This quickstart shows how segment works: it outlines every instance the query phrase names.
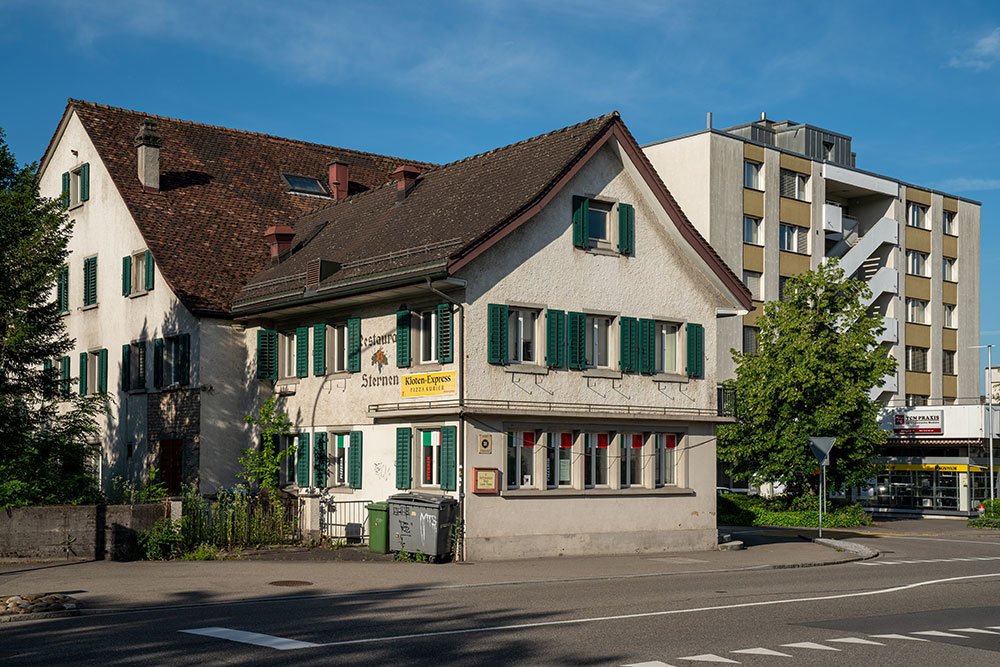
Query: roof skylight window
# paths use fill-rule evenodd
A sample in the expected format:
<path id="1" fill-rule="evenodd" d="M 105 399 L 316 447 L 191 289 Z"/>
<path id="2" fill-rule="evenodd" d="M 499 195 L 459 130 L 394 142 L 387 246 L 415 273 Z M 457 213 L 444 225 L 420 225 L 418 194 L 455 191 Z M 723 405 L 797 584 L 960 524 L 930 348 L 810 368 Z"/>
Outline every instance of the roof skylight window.
<path id="1" fill-rule="evenodd" d="M 311 177 L 301 176 L 285 173 L 280 174 L 292 192 L 296 192 L 309 194 L 326 196 L 328 193 L 319 180 Z"/>

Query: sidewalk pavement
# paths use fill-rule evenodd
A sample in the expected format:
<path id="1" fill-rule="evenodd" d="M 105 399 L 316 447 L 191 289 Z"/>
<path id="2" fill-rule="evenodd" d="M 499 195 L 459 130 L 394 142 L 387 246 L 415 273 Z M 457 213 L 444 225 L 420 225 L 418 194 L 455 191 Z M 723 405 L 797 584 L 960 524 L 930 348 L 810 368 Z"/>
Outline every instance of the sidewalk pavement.
<path id="1" fill-rule="evenodd" d="M 860 556 L 800 539 L 795 532 L 778 532 L 774 534 L 733 535 L 749 543 L 746 550 L 672 553 L 617 556 L 566 557 L 511 561 L 435 564 L 378 561 L 336 560 L 337 551 L 285 552 L 256 560 L 119 562 L 101 561 L 0 564 L 0 596 L 30 593 L 62 593 L 81 600 L 87 613 L 300 596 L 375 594 L 417 588 L 485 586 L 527 582 L 666 575 L 706 572 L 818 566 L 858 560 Z"/>

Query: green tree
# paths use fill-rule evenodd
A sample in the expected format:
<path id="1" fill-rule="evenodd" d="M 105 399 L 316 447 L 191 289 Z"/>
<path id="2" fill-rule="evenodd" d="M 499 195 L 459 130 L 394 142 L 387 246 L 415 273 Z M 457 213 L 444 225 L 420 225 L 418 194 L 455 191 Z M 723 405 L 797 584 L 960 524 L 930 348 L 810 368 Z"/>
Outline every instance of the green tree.
<path id="1" fill-rule="evenodd" d="M 844 279 L 843 272 L 833 260 L 787 281 L 784 291 L 786 301 L 767 302 L 759 322 L 758 354 L 734 353 L 739 418 L 736 424 L 719 427 L 719 458 L 731 464 L 731 475 L 740 480 L 784 482 L 791 494 L 817 490 L 817 463 L 806 442 L 809 436 L 837 437 L 827 474 L 831 488 L 859 485 L 877 473 L 873 461 L 886 436 L 877 426 L 878 404 L 869 395 L 897 365 L 876 340 L 884 327 L 880 317 L 869 314 L 861 301 L 871 293 L 860 279 Z"/>
<path id="2" fill-rule="evenodd" d="M 73 348 L 53 295 L 58 273 L 66 261 L 72 225 L 60 201 L 40 197 L 35 164 L 18 167 L 0 128 L 0 507 L 34 504 L 95 502 L 100 497 L 93 465 L 97 447 L 87 444 L 100 435 L 95 420 L 106 408 L 106 397 L 69 395 L 56 400 L 56 369 L 44 370 L 43 360 L 57 360 Z"/>
<path id="3" fill-rule="evenodd" d="M 280 443 L 283 436 L 289 433 L 291 423 L 286 413 L 279 411 L 276 405 L 276 395 L 271 395 L 256 414 L 247 415 L 244 419 L 246 423 L 255 425 L 261 429 L 261 446 L 245 449 L 242 456 L 238 459 L 244 469 L 236 475 L 245 480 L 252 490 L 265 489 L 275 492 L 278 488 L 280 465 L 283 458 L 294 453 L 296 446 L 290 445 L 282 450 Z"/>

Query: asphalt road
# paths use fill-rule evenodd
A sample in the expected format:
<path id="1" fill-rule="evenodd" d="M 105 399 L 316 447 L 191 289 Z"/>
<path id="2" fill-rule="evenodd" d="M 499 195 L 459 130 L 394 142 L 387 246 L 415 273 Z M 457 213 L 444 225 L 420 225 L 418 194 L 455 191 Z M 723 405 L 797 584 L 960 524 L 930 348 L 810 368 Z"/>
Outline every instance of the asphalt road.
<path id="1" fill-rule="evenodd" d="M 626 557 L 619 571 L 611 560 L 604 579 L 560 580 L 424 589 L 400 587 L 377 593 L 304 597 L 291 590 L 285 599 L 131 610 L 61 619 L 0 625 L 0 655 L 8 655 L 10 664 L 182 664 L 411 665 L 639 665 L 653 667 L 710 664 L 777 665 L 1000 665 L 1000 537 L 939 528 L 926 520 L 927 530 L 896 531 L 884 525 L 877 535 L 853 535 L 850 540 L 878 548 L 883 555 L 873 560 L 822 567 L 751 571 L 696 572 L 636 576 Z M 737 533 L 751 545 L 783 538 L 783 534 Z M 527 567 L 523 579 L 535 579 Z"/>

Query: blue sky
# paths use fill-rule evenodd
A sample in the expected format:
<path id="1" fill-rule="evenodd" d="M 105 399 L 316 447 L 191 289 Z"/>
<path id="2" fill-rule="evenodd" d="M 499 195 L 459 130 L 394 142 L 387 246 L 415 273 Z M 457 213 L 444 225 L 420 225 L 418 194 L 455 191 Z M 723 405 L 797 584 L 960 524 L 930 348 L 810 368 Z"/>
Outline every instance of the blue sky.
<path id="1" fill-rule="evenodd" d="M 1000 310 L 986 304 L 1000 275 L 1000 160 L 1000 2 L 732 2 L 625 0 L 614 1 L 349 2 L 191 2 L 183 0 L 4 0 L 0 6 L 0 62 L 5 62 L 0 124 L 20 161 L 40 158 L 70 97 L 185 119 L 428 161 L 447 162 L 618 109 L 640 144 L 703 128 L 707 111 L 713 111 L 716 128 L 747 122 L 766 110 L 769 118 L 806 122 L 851 135 L 859 167 L 983 202 L 981 342 L 1000 344 Z"/>

